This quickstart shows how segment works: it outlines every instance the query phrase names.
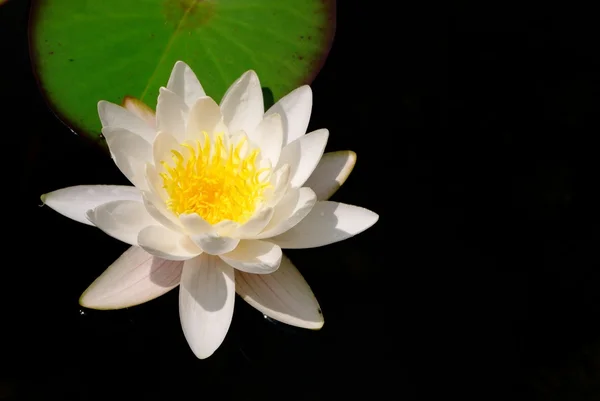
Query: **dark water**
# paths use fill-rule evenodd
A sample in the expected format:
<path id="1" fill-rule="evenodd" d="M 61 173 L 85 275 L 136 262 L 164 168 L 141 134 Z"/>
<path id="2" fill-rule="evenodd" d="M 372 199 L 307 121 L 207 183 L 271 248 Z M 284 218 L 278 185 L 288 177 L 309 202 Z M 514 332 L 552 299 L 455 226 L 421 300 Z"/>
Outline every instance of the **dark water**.
<path id="1" fill-rule="evenodd" d="M 582 7 L 500 3 L 483 8 L 478 2 L 452 2 L 443 7 L 339 1 L 337 38 L 328 61 L 313 85 L 315 102 L 310 129 L 328 127 L 331 133 L 328 150 L 352 149 L 358 153 L 358 166 L 334 199 L 366 207 L 380 213 L 380 221 L 366 233 L 336 245 L 291 253 L 318 298 L 327 320 L 322 332 L 302 331 L 271 322 L 243 302 L 236 302 L 233 324 L 223 345 L 209 360 L 197 360 L 186 345 L 179 323 L 176 291 L 139 307 L 113 312 L 83 310 L 77 303 L 80 293 L 127 247 L 94 229 L 78 224 L 40 206 L 39 194 L 74 184 L 126 183 L 109 158 L 74 135 L 51 114 L 37 90 L 28 59 L 24 1 L 14 0 L 0 7 L 1 120 L 2 155 L 3 253 L 0 281 L 0 400 L 176 400 L 184 397 L 259 400 L 391 399 L 420 400 L 473 397 L 479 400 L 600 400 L 600 160 L 596 137 L 600 134 L 600 57 L 596 13 Z"/>

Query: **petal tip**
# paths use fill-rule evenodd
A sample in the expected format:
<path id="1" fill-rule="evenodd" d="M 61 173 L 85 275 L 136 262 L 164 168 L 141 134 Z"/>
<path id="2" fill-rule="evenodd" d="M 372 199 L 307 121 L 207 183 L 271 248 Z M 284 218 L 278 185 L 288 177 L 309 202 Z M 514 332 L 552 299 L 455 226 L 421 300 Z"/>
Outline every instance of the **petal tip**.
<path id="1" fill-rule="evenodd" d="M 190 347 L 192 351 L 196 357 L 197 358 L 201 360 L 206 359 L 213 355 L 216 350 L 217 349 L 212 350 L 202 349 L 197 349 L 193 348 L 190 344 Z"/>
<path id="2" fill-rule="evenodd" d="M 103 311 L 123 309 L 128 306 L 109 306 L 105 305 L 93 296 L 89 294 L 88 289 L 82 293 L 79 299 L 79 305 L 85 308 L 95 310 L 105 310 Z"/>
<path id="3" fill-rule="evenodd" d="M 281 114 L 277 112 L 274 112 L 264 117 L 265 118 L 273 119 L 278 120 L 282 120 L 282 118 Z"/>
<path id="4" fill-rule="evenodd" d="M 255 70 L 251 69 L 243 73 L 241 77 L 240 76 L 240 81 L 242 81 L 246 79 L 250 82 L 254 84 L 259 84 L 259 78 Z"/>
<path id="5" fill-rule="evenodd" d="M 319 331 L 323 328 L 324 324 L 324 317 L 322 311 L 320 307 L 318 307 L 317 312 L 316 318 L 314 320 L 305 322 L 305 324 L 303 328 L 313 331 Z"/>
<path id="6" fill-rule="evenodd" d="M 365 209 L 368 212 L 366 217 L 367 221 L 364 228 L 359 232 L 354 235 L 356 235 L 361 233 L 364 232 L 369 229 L 377 223 L 379 219 L 379 215 L 371 210 Z"/>
<path id="7" fill-rule="evenodd" d="M 80 296 L 78 302 L 80 306 L 87 308 L 94 309 L 93 305 L 89 301 L 88 289 L 86 289 Z"/>
<path id="8" fill-rule="evenodd" d="M 78 302 L 80 306 L 90 309 L 99 310 L 107 310 L 110 308 L 102 307 L 99 303 L 98 305 L 97 300 L 90 291 L 91 286 L 90 286 L 83 292 L 79 298 Z"/>
<path id="9" fill-rule="evenodd" d="M 324 319 L 318 322 L 315 322 L 313 327 L 311 327 L 308 329 L 315 331 L 319 331 L 323 328 L 324 324 Z"/>
<path id="10" fill-rule="evenodd" d="M 298 92 L 300 96 L 309 96 L 312 100 L 312 88 L 308 85 L 306 84 L 301 86 L 296 89 Z"/>

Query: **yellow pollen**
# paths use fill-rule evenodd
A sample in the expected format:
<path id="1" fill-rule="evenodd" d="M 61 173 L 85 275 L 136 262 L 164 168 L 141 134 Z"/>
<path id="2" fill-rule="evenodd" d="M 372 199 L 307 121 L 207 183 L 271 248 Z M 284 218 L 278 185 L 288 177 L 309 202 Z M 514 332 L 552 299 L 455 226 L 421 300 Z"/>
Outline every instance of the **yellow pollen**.
<path id="1" fill-rule="evenodd" d="M 163 186 L 170 198 L 167 202 L 167 207 L 177 215 L 196 213 L 209 223 L 214 224 L 224 220 L 230 220 L 240 223 L 246 222 L 253 214 L 258 204 L 262 201 L 265 189 L 271 185 L 265 178 L 268 168 L 259 169 L 257 165 L 258 149 L 252 150 L 242 157 L 240 153 L 247 140 L 244 136 L 235 144 L 225 145 L 223 133 L 216 134 L 213 143 L 205 131 L 203 141 L 198 140 L 180 145 L 187 150 L 187 157 L 177 150 L 171 150 L 173 164 L 160 161 L 166 171 L 160 174 L 163 180 Z"/>

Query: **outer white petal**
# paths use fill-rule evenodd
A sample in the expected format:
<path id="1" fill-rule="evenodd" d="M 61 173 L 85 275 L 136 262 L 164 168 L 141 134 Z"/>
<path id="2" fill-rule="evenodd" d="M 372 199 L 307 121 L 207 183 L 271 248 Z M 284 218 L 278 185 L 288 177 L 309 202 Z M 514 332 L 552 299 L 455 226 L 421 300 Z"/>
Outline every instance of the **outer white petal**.
<path id="1" fill-rule="evenodd" d="M 155 135 L 156 131 L 143 120 L 133 113 L 126 109 L 116 104 L 105 101 L 100 101 L 98 104 L 98 111 L 101 122 L 103 128 L 108 127 L 122 128 L 130 131 L 138 135 L 147 141 L 151 143 Z"/>
<path id="2" fill-rule="evenodd" d="M 354 168 L 356 161 L 356 153 L 352 151 L 338 151 L 325 153 L 310 177 L 303 185 L 309 187 L 314 191 L 317 196 L 317 200 L 327 200 L 337 191 L 346 180 Z"/>
<path id="3" fill-rule="evenodd" d="M 152 148 L 150 144 L 140 137 L 124 129 L 107 127 L 103 129 L 103 133 L 107 136 L 107 141 L 113 160 L 122 173 L 137 187 L 142 190 L 147 190 L 145 175 L 145 167 L 146 163 L 152 160 Z"/>
<path id="4" fill-rule="evenodd" d="M 156 113 L 157 123 L 157 130 L 160 132 L 165 132 L 171 134 L 180 143 L 185 140 L 185 125 L 189 111 L 189 107 L 184 103 L 183 99 L 171 91 L 161 86 L 158 101 Z"/>
<path id="5" fill-rule="evenodd" d="M 187 260 L 198 256 L 202 251 L 190 241 L 188 237 L 180 233 L 168 229 L 162 226 L 155 225 L 147 227 L 140 231 L 137 239 L 138 245 L 151 254 L 164 259 L 173 260 Z"/>
<path id="6" fill-rule="evenodd" d="M 309 214 L 316 202 L 316 195 L 310 188 L 305 187 L 297 189 L 292 189 L 286 194 L 277 206 L 269 223 L 261 233 L 254 237 L 258 239 L 262 239 L 277 236 L 287 231 L 296 225 Z"/>
<path id="7" fill-rule="evenodd" d="M 139 232 L 146 227 L 157 223 L 148 213 L 142 202 L 126 200 L 119 200 L 106 203 L 99 206 L 94 209 L 90 210 L 86 213 L 88 219 L 97 227 L 109 235 L 119 240 L 132 245 L 137 245 L 137 237 Z"/>
<path id="8" fill-rule="evenodd" d="M 240 239 L 223 236 L 213 233 L 206 233 L 204 234 L 190 235 L 190 239 L 204 252 L 211 255 L 220 255 L 234 250 L 240 241 Z"/>
<path id="9" fill-rule="evenodd" d="M 260 122 L 250 139 L 258 145 L 261 151 L 261 156 L 269 160 L 273 166 L 276 166 L 282 150 L 283 138 L 283 128 L 281 116 L 278 114 L 271 114 L 270 116 L 266 117 Z"/>
<path id="10" fill-rule="evenodd" d="M 279 161 L 279 165 L 289 164 L 291 171 L 291 184 L 294 188 L 302 186 L 312 173 L 317 165 L 323 154 L 328 138 L 329 133 L 327 129 L 320 129 L 300 137 L 283 148 Z"/>
<path id="11" fill-rule="evenodd" d="M 249 273 L 260 274 L 268 274 L 278 270 L 282 256 L 282 252 L 280 247 L 274 244 L 265 241 L 253 240 L 245 240 L 240 242 L 234 251 L 219 256 L 225 261 L 225 262 L 236 269 Z"/>
<path id="12" fill-rule="evenodd" d="M 155 132 L 156 124 L 156 118 L 155 111 L 150 108 L 150 107 L 140 100 L 134 97 L 130 96 L 125 96 L 123 103 L 123 107 L 141 119 L 150 127 L 151 127 L 153 132 Z M 148 137 L 150 143 L 154 137 Z"/>
<path id="13" fill-rule="evenodd" d="M 316 203 L 312 210 L 299 224 L 282 234 L 268 240 L 285 249 L 297 249 L 318 247 L 341 241 L 360 233 L 373 225 L 378 219 L 378 215 L 370 210 L 351 205 L 328 201 L 322 201 Z"/>
<path id="14" fill-rule="evenodd" d="M 175 64 L 168 81 L 167 88 L 168 89 L 182 98 L 188 107 L 191 107 L 199 97 L 205 96 L 205 91 L 192 70 L 187 64 L 181 61 L 177 61 Z"/>
<path id="15" fill-rule="evenodd" d="M 180 319 L 184 335 L 190 347 L 196 356 L 201 359 L 209 357 L 222 343 L 227 333 L 232 320 L 235 298 L 235 278 L 234 269 L 218 258 L 203 254 L 198 257 L 185 262 L 181 280 L 179 302 Z"/>
<path id="16" fill-rule="evenodd" d="M 202 139 L 202 132 L 206 132 L 208 134 L 212 134 L 216 127 L 222 120 L 221 112 L 219 107 L 213 99 L 209 97 L 202 97 L 197 100 L 190 110 L 188 117 L 186 132 L 186 139 Z"/>
<path id="17" fill-rule="evenodd" d="M 122 128 L 110 127 L 105 127 L 101 130 L 105 137 L 111 151 L 118 151 L 142 162 L 152 162 L 152 148 L 151 144 L 144 140 L 133 132 Z"/>
<path id="18" fill-rule="evenodd" d="M 179 284 L 183 262 L 171 261 L 158 258 L 149 254 L 142 249 L 134 246 L 130 248 L 113 263 L 92 283 L 80 297 L 79 302 L 82 306 L 93 309 L 117 309 L 129 307 L 141 304 L 156 298 L 174 288 Z"/>
<path id="19" fill-rule="evenodd" d="M 94 225 L 87 219 L 86 212 L 97 207 L 102 204 L 118 200 L 129 200 L 142 202 L 141 192 L 136 187 L 130 186 L 102 185 L 81 185 L 64 188 L 44 194 L 40 197 L 43 203 L 59 213 L 78 222 L 90 225 Z"/>
<path id="20" fill-rule="evenodd" d="M 320 329 L 324 323 L 323 315 L 318 303 L 309 286 L 300 273 L 288 258 L 283 255 L 279 269 L 273 273 L 265 275 L 249 274 L 236 270 L 236 292 L 249 304 L 264 314 L 274 319 L 293 326 L 310 329 Z"/>
<path id="21" fill-rule="evenodd" d="M 255 72 L 251 70 L 245 73 L 229 87 L 222 99 L 220 106 L 224 121 L 228 127 L 230 132 L 235 132 L 242 130 L 248 133 L 252 132 L 257 126 L 263 118 L 264 110 L 263 98 L 259 80 Z"/>
<path id="22" fill-rule="evenodd" d="M 312 107 L 312 90 L 307 84 L 294 90 L 282 98 L 269 109 L 265 114 L 265 116 L 275 113 L 282 115 L 284 133 L 283 138 L 283 144 L 284 146 L 290 143 L 305 134 L 309 123 Z"/>

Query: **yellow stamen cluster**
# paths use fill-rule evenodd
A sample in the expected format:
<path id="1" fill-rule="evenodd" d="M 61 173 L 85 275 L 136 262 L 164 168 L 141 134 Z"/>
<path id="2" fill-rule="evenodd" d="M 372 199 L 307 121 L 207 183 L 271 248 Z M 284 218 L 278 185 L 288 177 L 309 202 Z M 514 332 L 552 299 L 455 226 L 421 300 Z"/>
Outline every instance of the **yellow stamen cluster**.
<path id="1" fill-rule="evenodd" d="M 161 175 L 165 189 L 169 196 L 167 205 L 176 215 L 196 213 L 209 223 L 214 224 L 224 220 L 230 220 L 240 223 L 246 222 L 253 214 L 257 206 L 263 199 L 264 190 L 271 184 L 264 179 L 266 170 L 258 168 L 257 158 L 261 150 L 255 149 L 250 151 L 242 157 L 240 153 L 247 140 L 244 136 L 235 144 L 225 145 L 223 133 L 216 134 L 213 142 L 204 131 L 202 141 L 198 140 L 194 142 L 181 144 L 187 151 L 186 157 L 176 150 L 171 150 L 173 162 L 170 166 L 166 161 L 160 161 L 166 171 Z"/>

